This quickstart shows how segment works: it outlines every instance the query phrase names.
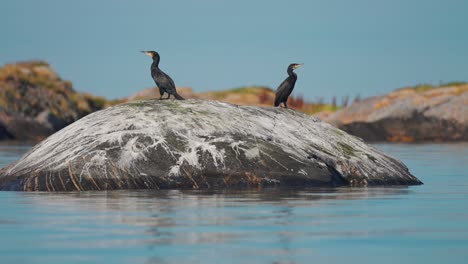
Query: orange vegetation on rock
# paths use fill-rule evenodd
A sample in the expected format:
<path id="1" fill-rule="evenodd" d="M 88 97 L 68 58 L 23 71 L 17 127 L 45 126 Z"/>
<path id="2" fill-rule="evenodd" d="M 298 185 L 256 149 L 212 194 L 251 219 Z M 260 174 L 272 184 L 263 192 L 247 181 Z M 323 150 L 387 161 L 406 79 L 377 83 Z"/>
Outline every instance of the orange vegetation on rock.
<path id="1" fill-rule="evenodd" d="M 387 137 L 387 141 L 391 142 L 395 142 L 408 143 L 413 142 L 416 140 L 413 138 L 408 136 L 402 135 L 394 135 L 396 136 L 391 136 Z"/>

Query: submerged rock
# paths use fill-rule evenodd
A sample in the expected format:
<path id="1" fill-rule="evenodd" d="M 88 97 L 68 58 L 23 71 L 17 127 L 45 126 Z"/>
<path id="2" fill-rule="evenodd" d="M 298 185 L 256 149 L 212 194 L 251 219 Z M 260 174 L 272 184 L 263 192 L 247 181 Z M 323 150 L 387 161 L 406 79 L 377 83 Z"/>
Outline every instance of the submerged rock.
<path id="1" fill-rule="evenodd" d="M 408 185 L 421 184 L 402 163 L 382 153 L 359 139 L 315 118 L 292 110 L 267 107 L 239 106 L 214 101 L 194 100 L 177 101 L 173 100 L 146 100 L 118 105 L 93 113 L 66 127 L 32 148 L 23 158 L 0 170 L 0 190 L 47 191 L 70 191 L 128 189 L 187 189 L 275 186 Z"/>

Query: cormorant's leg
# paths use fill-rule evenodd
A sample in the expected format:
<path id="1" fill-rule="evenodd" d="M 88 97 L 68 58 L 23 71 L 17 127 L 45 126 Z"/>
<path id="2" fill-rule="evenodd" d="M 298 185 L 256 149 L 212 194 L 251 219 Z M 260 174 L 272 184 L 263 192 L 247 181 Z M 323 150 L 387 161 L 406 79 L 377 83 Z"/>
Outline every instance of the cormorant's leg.
<path id="1" fill-rule="evenodd" d="M 159 87 L 160 98 L 158 99 L 163 100 L 163 96 L 165 92 L 165 91 L 160 88 Z"/>
<path id="2" fill-rule="evenodd" d="M 287 103 L 285 101 L 284 104 L 285 108 L 288 108 Z"/>
<path id="3" fill-rule="evenodd" d="M 171 94 L 168 93 L 168 97 L 165 99 L 169 99 L 171 95 Z"/>

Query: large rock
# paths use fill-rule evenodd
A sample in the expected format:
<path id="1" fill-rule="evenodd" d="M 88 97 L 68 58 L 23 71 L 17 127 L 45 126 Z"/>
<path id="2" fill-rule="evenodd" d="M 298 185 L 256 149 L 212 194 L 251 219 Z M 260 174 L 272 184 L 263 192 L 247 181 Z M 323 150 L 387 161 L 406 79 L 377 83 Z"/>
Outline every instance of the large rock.
<path id="1" fill-rule="evenodd" d="M 424 89 L 411 88 L 401 89 L 386 95 L 373 97 L 357 102 L 346 108 L 324 118 L 324 120 L 352 134 L 363 138 L 369 141 L 398 141 L 403 142 L 426 141 L 468 141 L 468 84 L 445 87 Z"/>
<path id="2" fill-rule="evenodd" d="M 127 189 L 198 188 L 218 188 L 272 186 L 406 185 L 421 184 L 402 163 L 382 153 L 359 139 L 313 117 L 288 109 L 241 106 L 212 101 L 196 100 L 174 101 L 149 100 L 133 102 L 111 107 L 87 116 L 61 130 L 34 147 L 18 161 L 2 169 L 0 177 L 0 190 L 47 191 L 69 191 Z"/>

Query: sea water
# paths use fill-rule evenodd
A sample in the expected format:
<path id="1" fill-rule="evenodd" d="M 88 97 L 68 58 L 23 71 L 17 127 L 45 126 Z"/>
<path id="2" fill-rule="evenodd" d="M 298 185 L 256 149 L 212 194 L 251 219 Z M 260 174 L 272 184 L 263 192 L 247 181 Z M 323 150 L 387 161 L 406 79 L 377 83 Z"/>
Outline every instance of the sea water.
<path id="1" fill-rule="evenodd" d="M 424 182 L 423 186 L 372 188 L 273 189 L 232 191 L 125 191 L 66 193 L 34 193 L 0 192 L 0 263 L 266 263 L 432 263 L 468 263 L 468 144 L 378 144 L 378 148 L 404 162 L 413 174 Z M 0 167 L 20 158 L 30 146 L 0 145 Z"/>

